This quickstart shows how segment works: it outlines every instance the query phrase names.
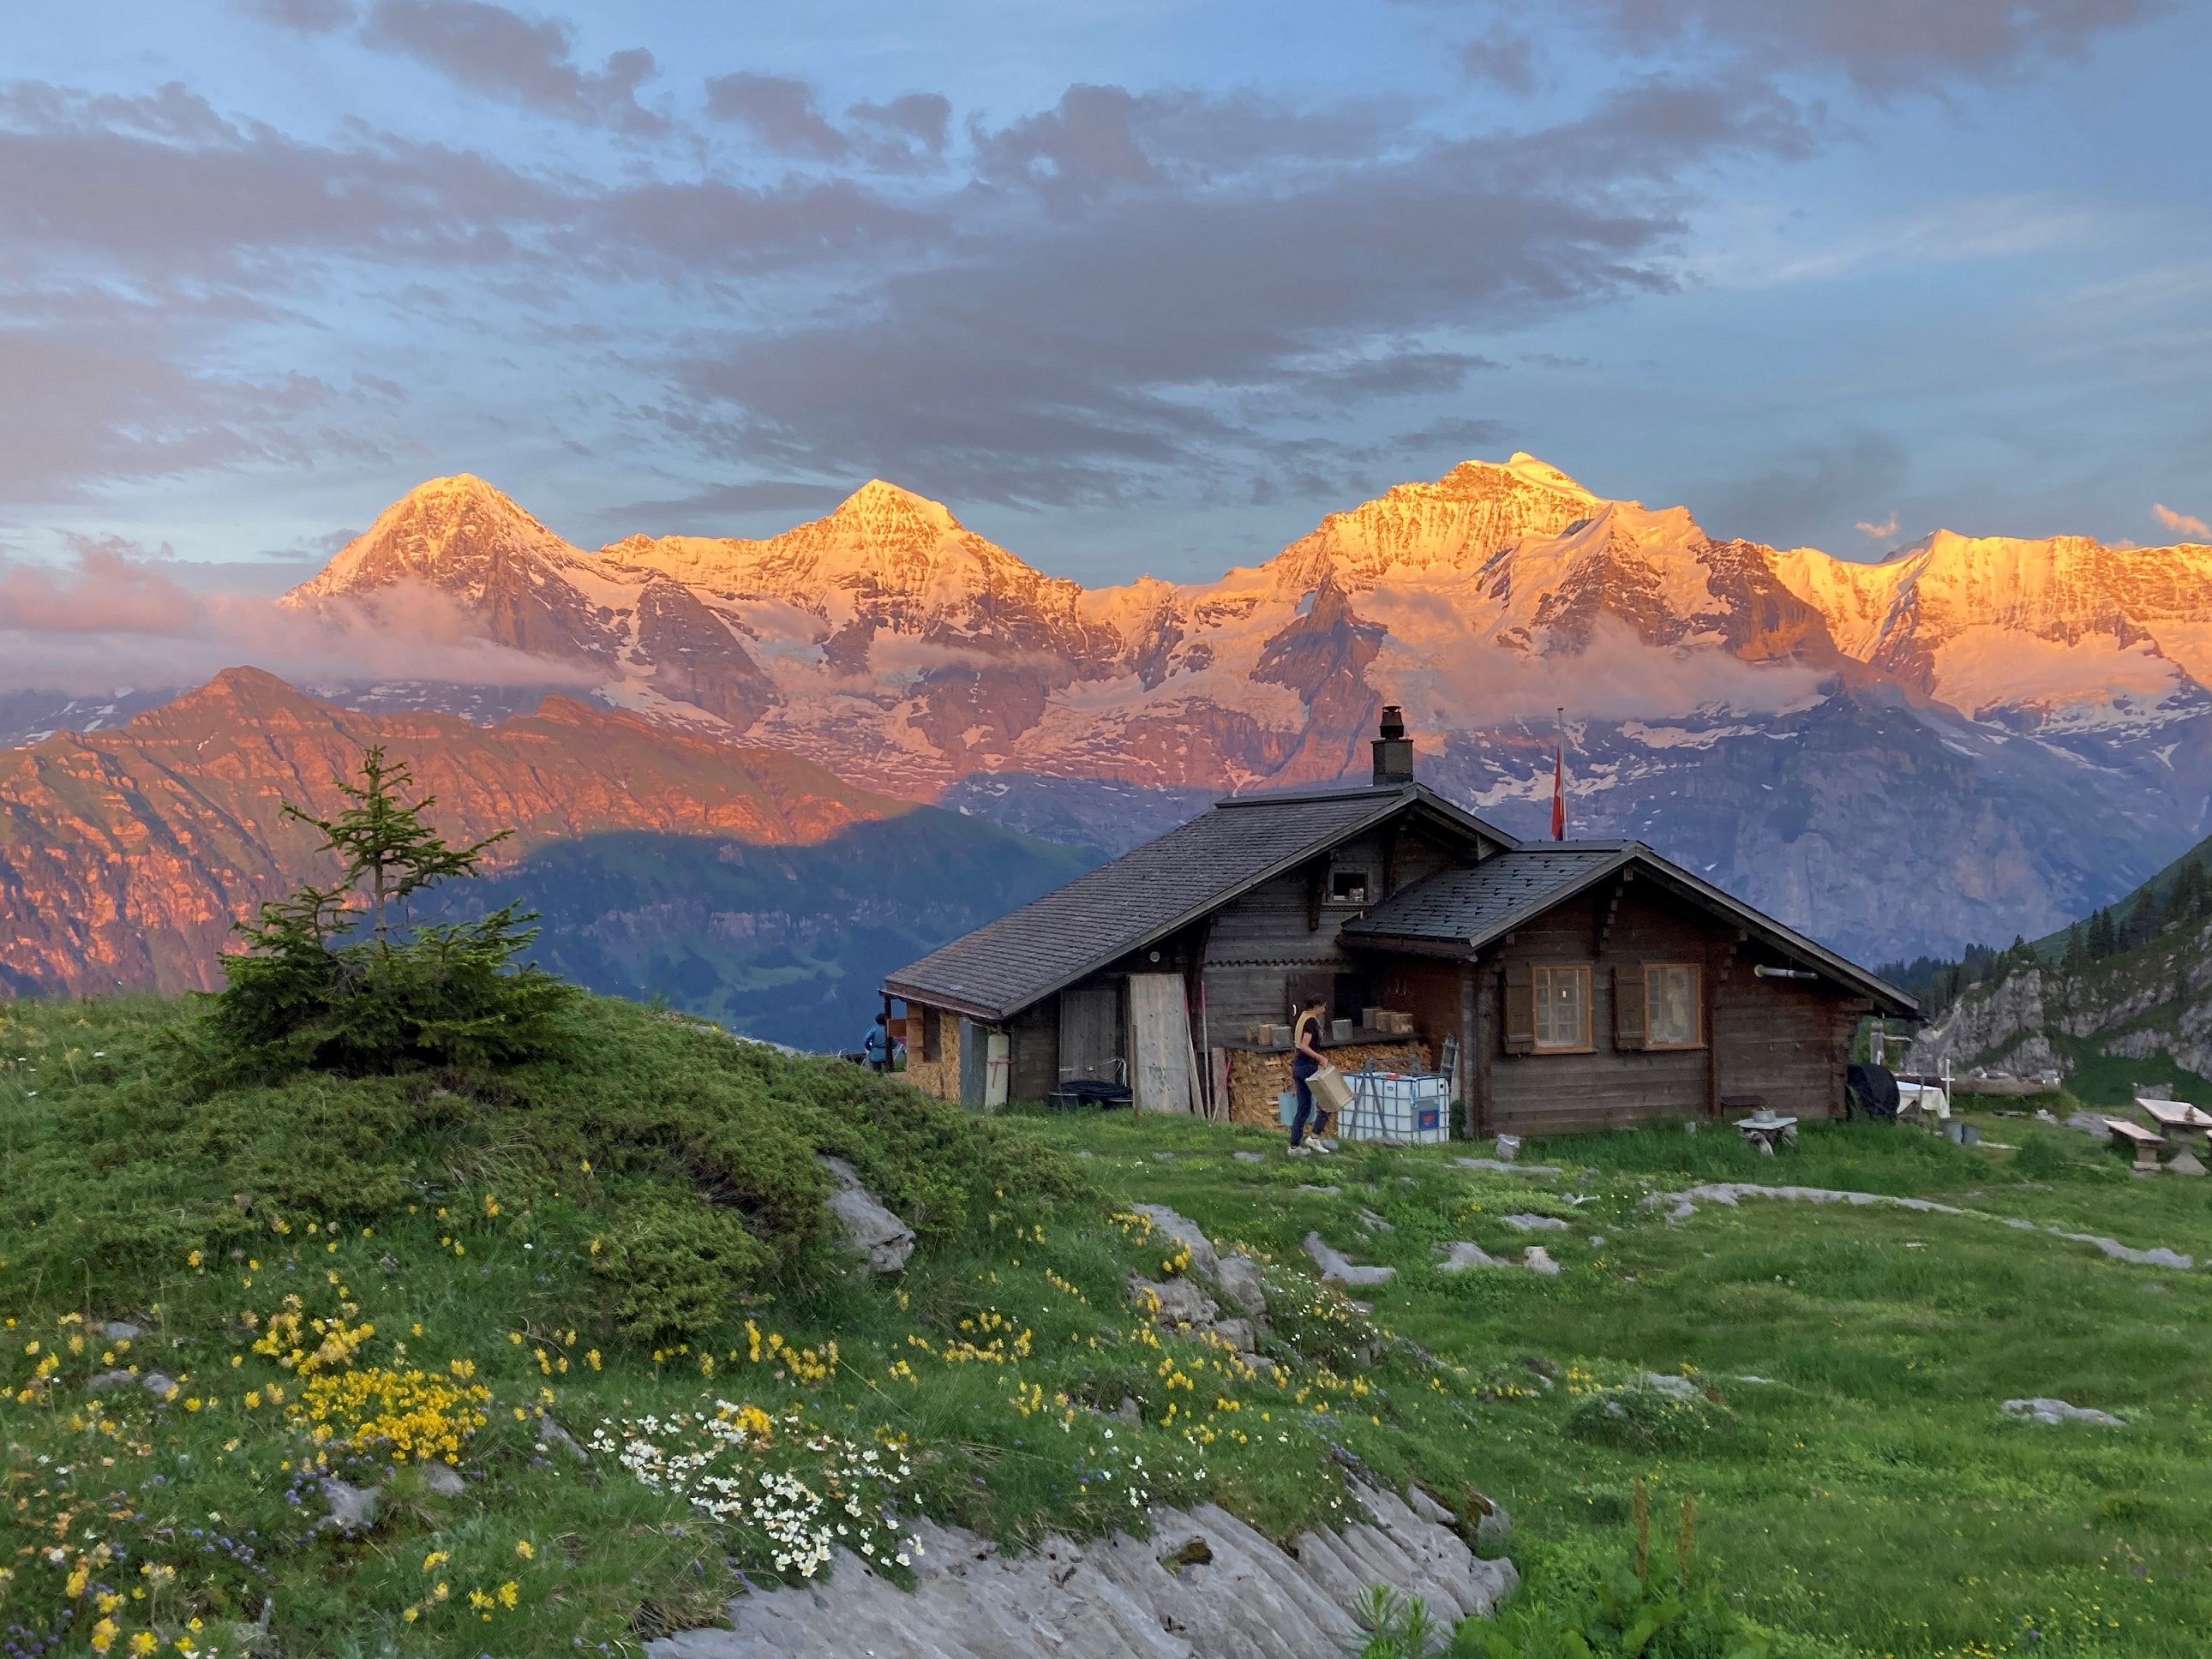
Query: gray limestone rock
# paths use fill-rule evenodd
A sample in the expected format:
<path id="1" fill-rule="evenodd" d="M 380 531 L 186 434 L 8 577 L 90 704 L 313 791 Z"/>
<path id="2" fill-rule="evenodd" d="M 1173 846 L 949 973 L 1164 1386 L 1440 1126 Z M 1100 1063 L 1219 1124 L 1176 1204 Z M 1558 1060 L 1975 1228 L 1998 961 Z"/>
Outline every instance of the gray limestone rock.
<path id="1" fill-rule="evenodd" d="M 1259 1152 L 1245 1151 L 1238 1151 L 1232 1155 L 1236 1161 L 1256 1164 L 1265 1162 L 1265 1155 Z"/>
<path id="2" fill-rule="evenodd" d="M 1252 1321 L 1240 1317 L 1218 1319 L 1212 1327 L 1213 1332 L 1241 1353 L 1252 1351 L 1256 1347 L 1259 1338 Z"/>
<path id="3" fill-rule="evenodd" d="M 107 1322 L 101 1328 L 102 1335 L 109 1341 L 133 1340 L 143 1334 L 143 1328 L 131 1322 L 118 1320 Z"/>
<path id="4" fill-rule="evenodd" d="M 1477 1244 L 1468 1241 L 1453 1241 L 1446 1247 L 1448 1253 L 1447 1259 L 1439 1264 L 1437 1270 L 1441 1272 L 1457 1272 L 1477 1267 L 1499 1267 L 1511 1265 L 1490 1255 Z"/>
<path id="5" fill-rule="evenodd" d="M 836 1184 L 828 1203 L 847 1244 L 866 1259 L 868 1273 L 878 1275 L 902 1271 L 916 1244 L 914 1232 L 867 1190 L 848 1164 L 839 1158 L 823 1156 L 819 1160 Z"/>
<path id="6" fill-rule="evenodd" d="M 1376 1581 L 1425 1600 L 1442 1623 L 1488 1612 L 1519 1583 L 1511 1562 L 1479 1559 L 1446 1524 L 1425 1517 L 1390 1492 L 1358 1492 L 1369 1516 L 1335 1534 L 1306 1534 L 1286 1553 L 1216 1505 L 1151 1511 L 1151 1540 L 1048 1539 L 1031 1553 L 1006 1555 L 976 1534 L 915 1522 L 915 1590 L 908 1594 L 844 1553 L 830 1577 L 799 1587 L 768 1587 L 730 1603 L 731 1629 L 693 1629 L 647 1644 L 652 1659 L 787 1659 L 818 1654 L 865 1659 L 1316 1659 L 1351 1650 L 1362 1637 L 1355 1610 Z"/>
<path id="7" fill-rule="evenodd" d="M 459 1496 L 465 1491 L 465 1483 L 458 1471 L 450 1464 L 434 1461 L 421 1465 L 422 1483 L 434 1494 L 443 1497 Z"/>
<path id="8" fill-rule="evenodd" d="M 1452 1512 L 1416 1484 L 1407 1490 L 1406 1500 L 1409 1507 L 1424 1520 L 1447 1528 L 1454 1527 L 1456 1518 Z"/>
<path id="9" fill-rule="evenodd" d="M 2044 1397 L 2003 1401 L 2000 1407 L 2002 1415 L 2045 1425 L 2057 1425 L 2071 1421 L 2104 1426 L 2127 1427 L 2126 1420 L 2102 1411 L 2074 1406 L 2063 1400 Z"/>
<path id="10" fill-rule="evenodd" d="M 1639 1375 L 1638 1381 L 1645 1387 L 1676 1401 L 1686 1401 L 1698 1397 L 1699 1391 L 1695 1382 L 1688 1377 L 1674 1375 L 1645 1372 Z"/>
<path id="11" fill-rule="evenodd" d="M 1561 1264 L 1549 1255 L 1543 1247 L 1531 1244 L 1523 1250 L 1523 1265 L 1531 1272 L 1546 1275 L 1556 1275 L 1561 1272 Z"/>
<path id="12" fill-rule="evenodd" d="M 1495 1173 L 1510 1173 L 1524 1175 L 1555 1175 L 1562 1172 L 1562 1167 L 1555 1164 L 1510 1163 L 1490 1158 L 1462 1158 L 1452 1160 L 1456 1166 L 1471 1170 Z"/>
<path id="13" fill-rule="evenodd" d="M 326 1522 L 346 1531 L 367 1529 L 374 1524 L 380 1487 L 360 1488 L 332 1477 L 326 1477 L 320 1482 L 322 1492 L 331 1509 Z"/>
<path id="14" fill-rule="evenodd" d="M 1148 1310 L 1156 1323 L 1167 1329 L 1180 1327 L 1212 1328 L 1219 1316 L 1218 1305 L 1196 1282 L 1179 1276 L 1158 1282 L 1132 1274 L 1128 1297 L 1132 1304 Z"/>
<path id="15" fill-rule="evenodd" d="M 1258 1265 L 1250 1258 L 1238 1253 L 1220 1258 L 1217 1283 L 1223 1292 L 1263 1324 L 1267 1306 L 1265 1288 Z"/>
<path id="16" fill-rule="evenodd" d="M 87 1386 L 92 1391 L 101 1392 L 115 1388 L 127 1386 L 135 1380 L 131 1373 L 125 1369 L 110 1369 L 94 1374 L 88 1379 Z"/>
<path id="17" fill-rule="evenodd" d="M 1196 1224 L 1165 1206 L 1139 1205 L 1133 1206 L 1133 1212 L 1148 1218 L 1155 1231 L 1167 1235 L 1189 1253 L 1191 1270 L 1210 1281 L 1218 1279 L 1219 1266 L 1214 1247 Z"/>
<path id="18" fill-rule="evenodd" d="M 146 1373 L 139 1380 L 141 1384 L 158 1399 L 166 1401 L 176 1393 L 179 1386 L 176 1381 L 158 1370 Z"/>
<path id="19" fill-rule="evenodd" d="M 1322 1279 L 1361 1285 L 1385 1283 L 1395 1277 L 1395 1267 L 1355 1264 L 1327 1243 L 1316 1231 L 1309 1231 L 1304 1241 L 1304 1250 L 1321 1270 Z"/>
<path id="20" fill-rule="evenodd" d="M 1498 1218 L 1504 1224 L 1521 1231 L 1567 1231 L 1570 1225 L 1567 1221 L 1554 1217 L 1528 1213 L 1505 1214 Z"/>
<path id="21" fill-rule="evenodd" d="M 556 1447 L 580 1461 L 588 1461 L 587 1455 L 581 1445 L 549 1413 L 541 1408 L 537 1416 L 538 1440 L 541 1445 Z"/>

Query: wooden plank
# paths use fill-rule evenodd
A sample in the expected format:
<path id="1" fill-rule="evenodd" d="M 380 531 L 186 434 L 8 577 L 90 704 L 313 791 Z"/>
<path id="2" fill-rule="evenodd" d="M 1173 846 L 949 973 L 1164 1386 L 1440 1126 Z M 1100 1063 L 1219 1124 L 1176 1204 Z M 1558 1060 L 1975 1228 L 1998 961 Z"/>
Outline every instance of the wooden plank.
<path id="1" fill-rule="evenodd" d="M 1112 980 L 1091 980 L 1068 988 L 1059 996 L 1059 1050 L 1056 1082 L 1074 1079 L 1126 1081 L 1119 985 Z"/>
<path id="2" fill-rule="evenodd" d="M 1176 974 L 1131 975 L 1128 981 L 1132 1041 L 1131 1085 L 1138 1110 L 1188 1113 L 1193 1109 L 1191 1039 L 1182 976 Z"/>
<path id="3" fill-rule="evenodd" d="M 1498 1024 L 1497 972 L 1486 963 L 1476 969 L 1475 1031 L 1472 1051 L 1475 1057 L 1474 1109 L 1474 1133 L 1477 1139 L 1491 1133 L 1492 1124 L 1493 1045 L 1492 1034 Z"/>
<path id="4" fill-rule="evenodd" d="M 1478 1063 L 1476 968 L 1471 963 L 1462 966 L 1460 973 L 1460 1039 L 1457 1077 L 1453 1084 L 1462 1103 L 1464 1135 L 1472 1139 L 1480 1131 L 1475 1080 Z"/>

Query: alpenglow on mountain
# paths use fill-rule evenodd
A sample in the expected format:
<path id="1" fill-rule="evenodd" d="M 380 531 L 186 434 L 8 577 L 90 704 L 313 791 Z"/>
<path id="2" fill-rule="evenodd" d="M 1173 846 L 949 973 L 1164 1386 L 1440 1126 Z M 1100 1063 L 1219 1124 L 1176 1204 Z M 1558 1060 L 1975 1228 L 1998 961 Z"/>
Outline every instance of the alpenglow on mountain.
<path id="1" fill-rule="evenodd" d="M 2112 549 L 2079 537 L 2025 541 L 1938 533 L 1874 565 L 1708 536 L 1686 511 L 1603 498 L 1533 456 L 1470 462 L 1328 517 L 1273 559 L 1199 584 L 1152 580 L 1094 590 L 1045 574 L 963 526 L 947 507 L 878 479 L 823 518 L 767 539 L 630 537 L 591 552 L 568 543 L 482 479 L 459 475 L 410 491 L 285 604 L 368 605 L 403 582 L 443 589 L 497 642 L 555 659 L 618 708 L 808 757 L 855 783 L 1113 850 L 1166 825 L 1220 789 L 1294 786 L 1357 774 L 1380 704 L 1404 705 L 1427 781 L 1505 823 L 1536 834 L 1548 790 L 1553 708 L 1567 709 L 1575 832 L 1638 836 L 1814 935 L 1876 958 L 2048 930 L 2127 888 L 2197 836 L 2212 776 L 2212 548 Z"/>

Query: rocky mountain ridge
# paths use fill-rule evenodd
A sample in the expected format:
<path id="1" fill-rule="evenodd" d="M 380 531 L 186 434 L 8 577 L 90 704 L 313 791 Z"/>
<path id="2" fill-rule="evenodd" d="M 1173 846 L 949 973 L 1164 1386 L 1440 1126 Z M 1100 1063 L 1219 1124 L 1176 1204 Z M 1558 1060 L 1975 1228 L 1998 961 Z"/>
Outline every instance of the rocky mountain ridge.
<path id="1" fill-rule="evenodd" d="M 2076 1094 L 2105 1103 L 2123 1103 L 2138 1082 L 2184 1085 L 2191 1099 L 2212 1103 L 2212 840 L 2206 841 L 2124 898 L 2056 935 L 1997 954 L 1912 1042 L 1910 1064 L 1923 1069 L 1985 1070 L 2018 1076 L 2057 1071 Z"/>
<path id="2" fill-rule="evenodd" d="M 118 727 L 0 752 L 0 994 L 213 988 L 233 922 L 302 882 L 331 876 L 315 834 L 281 813 L 285 800 L 325 815 L 343 805 L 333 779 L 353 773 L 364 744 L 383 742 L 437 802 L 431 820 L 456 842 L 516 830 L 492 854 L 490 879 L 439 890 L 438 904 L 461 915 L 512 896 L 546 915 L 540 953 L 592 988 L 641 997 L 656 991 L 783 1041 L 841 1046 L 857 1037 L 881 974 L 1085 868 L 1086 860 L 979 822 L 860 789 L 783 750 L 748 747 L 562 697 L 545 697 L 535 714 L 484 726 L 442 713 L 371 715 L 321 702 L 261 671 L 241 667 Z"/>
<path id="3" fill-rule="evenodd" d="M 1379 704 L 1406 708 L 1426 780 L 1508 827 L 1538 833 L 1549 788 L 1553 709 L 1568 710 L 1574 830 L 1639 836 L 1807 932 L 1877 959 L 2046 929 L 2146 876 L 2196 836 L 2212 786 L 2212 549 L 2109 550 L 2075 538 L 2014 543 L 1941 534 L 1875 566 L 1708 536 L 1687 511 L 1604 498 L 1528 454 L 1495 464 L 1474 460 L 1327 518 L 1273 558 L 1198 584 L 1141 580 L 1092 591 L 1044 573 L 964 526 L 945 506 L 875 479 L 823 518 L 766 539 L 629 537 L 592 553 L 565 541 L 480 478 L 435 479 L 397 502 L 286 604 L 374 607 L 400 584 L 428 583 L 459 600 L 490 639 L 582 671 L 602 702 L 705 734 L 794 752 L 863 786 L 1120 851 L 1221 792 L 1358 776 Z M 391 688 L 347 694 L 374 706 Z"/>

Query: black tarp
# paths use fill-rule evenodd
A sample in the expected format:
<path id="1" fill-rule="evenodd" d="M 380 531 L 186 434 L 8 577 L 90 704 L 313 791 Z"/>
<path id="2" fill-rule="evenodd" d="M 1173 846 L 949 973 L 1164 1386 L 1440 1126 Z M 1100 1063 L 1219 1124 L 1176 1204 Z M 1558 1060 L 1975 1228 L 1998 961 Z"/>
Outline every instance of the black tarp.
<path id="1" fill-rule="evenodd" d="M 1854 1063 L 1848 1066 L 1846 1079 L 1846 1117 L 1863 1116 L 1871 1121 L 1895 1121 L 1899 1107 L 1900 1095 L 1896 1076 L 1886 1067 L 1870 1064 Z"/>

